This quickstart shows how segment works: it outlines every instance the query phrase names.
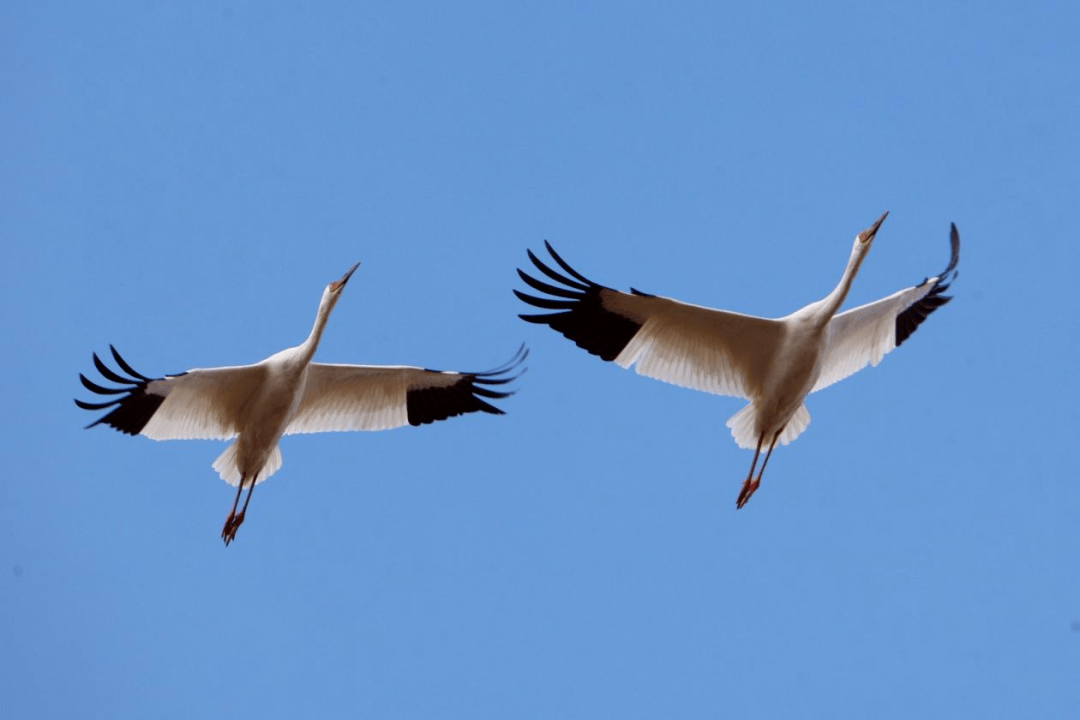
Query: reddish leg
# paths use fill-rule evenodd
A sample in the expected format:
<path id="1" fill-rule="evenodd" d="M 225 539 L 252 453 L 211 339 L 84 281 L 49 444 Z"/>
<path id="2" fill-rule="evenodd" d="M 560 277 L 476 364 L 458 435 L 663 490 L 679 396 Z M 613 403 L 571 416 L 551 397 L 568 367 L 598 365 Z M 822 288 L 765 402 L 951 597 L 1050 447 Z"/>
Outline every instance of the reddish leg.
<path id="1" fill-rule="evenodd" d="M 242 475 L 238 487 L 237 493 L 231 510 L 227 517 L 222 530 L 221 536 L 227 546 L 230 542 L 234 533 L 233 526 L 236 511 L 246 476 Z"/>
<path id="2" fill-rule="evenodd" d="M 751 482 L 764 438 L 764 433 L 759 438 L 748 475 L 742 486 L 740 493 L 737 499 L 737 509 L 743 506 L 756 487 L 751 488 Z"/>
<path id="3" fill-rule="evenodd" d="M 238 528 L 242 523 L 257 480 L 258 472 L 253 477 L 251 485 L 249 487 L 249 491 L 246 497 L 243 507 L 233 520 L 229 535 L 226 541 L 226 545 L 234 539 Z"/>
<path id="4" fill-rule="evenodd" d="M 737 509 L 741 509 L 748 501 L 760 485 L 765 468 L 781 432 L 783 427 L 774 434 L 758 475 L 756 479 L 751 482 L 751 479 L 764 435 L 759 440 L 753 463 L 751 467 L 750 474 L 744 484 L 737 501 Z"/>

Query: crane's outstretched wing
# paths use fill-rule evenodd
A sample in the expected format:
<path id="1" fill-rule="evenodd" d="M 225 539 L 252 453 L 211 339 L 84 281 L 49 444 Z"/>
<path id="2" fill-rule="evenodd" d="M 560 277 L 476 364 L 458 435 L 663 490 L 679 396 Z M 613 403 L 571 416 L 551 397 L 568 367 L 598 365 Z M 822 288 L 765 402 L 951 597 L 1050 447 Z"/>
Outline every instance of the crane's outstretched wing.
<path id="1" fill-rule="evenodd" d="M 672 299 L 646 294 L 632 288 L 629 294 L 598 285 L 571 268 L 545 240 L 547 251 L 568 277 L 548 266 L 528 250 L 528 256 L 537 270 L 560 285 L 544 282 L 518 269 L 518 274 L 527 285 L 547 295 L 539 297 L 514 290 L 521 301 L 555 313 L 519 315 L 525 321 L 548 325 L 590 353 L 628 368 L 633 365 L 639 374 L 676 385 L 710 393 L 751 399 L 761 392 L 763 374 L 782 337 L 782 326 L 778 321 L 692 305 Z"/>
<path id="2" fill-rule="evenodd" d="M 944 294 L 957 275 L 960 241 L 956 226 L 952 223 L 950 236 L 951 258 L 944 271 L 916 286 L 902 290 L 878 301 L 838 314 L 831 319 L 828 328 L 828 344 L 822 362 L 822 371 L 812 391 L 816 392 L 849 376 L 870 364 L 876 366 L 884 356 L 903 343 L 931 313 L 949 301 L 951 297 Z"/>
<path id="3" fill-rule="evenodd" d="M 125 376 L 110 368 L 94 353 L 94 365 L 105 379 L 123 386 L 118 388 L 104 387 L 91 381 L 83 373 L 79 376 L 84 387 L 100 396 L 120 396 L 107 402 L 89 403 L 76 399 L 75 403 L 81 408 L 92 411 L 111 410 L 87 428 L 103 423 L 131 436 L 141 434 L 155 440 L 182 439 L 230 439 L 239 433 L 239 415 L 246 402 L 263 380 L 265 368 L 259 365 L 198 369 L 159 378 L 149 378 L 135 371 L 110 344 L 113 358 Z"/>
<path id="4" fill-rule="evenodd" d="M 508 398 L 514 392 L 492 389 L 507 384 L 521 376 L 512 374 L 529 355 L 523 344 L 508 362 L 492 370 L 476 373 L 439 371 L 407 366 L 367 366 L 312 363 L 309 367 L 304 393 L 296 414 L 286 429 L 286 434 L 344 431 L 376 431 L 408 425 L 416 426 L 476 411 L 499 415 L 505 413 L 485 400 Z"/>

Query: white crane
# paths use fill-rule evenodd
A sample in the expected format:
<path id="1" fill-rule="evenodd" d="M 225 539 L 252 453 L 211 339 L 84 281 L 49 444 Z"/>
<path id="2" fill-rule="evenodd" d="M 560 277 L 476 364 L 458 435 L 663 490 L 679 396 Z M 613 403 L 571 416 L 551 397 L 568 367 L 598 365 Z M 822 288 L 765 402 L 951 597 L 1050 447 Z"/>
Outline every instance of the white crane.
<path id="1" fill-rule="evenodd" d="M 374 431 L 409 425 L 416 426 L 471 412 L 505 413 L 485 400 L 506 398 L 514 393 L 495 389 L 519 377 L 511 374 L 529 355 L 524 344 L 506 364 L 486 372 L 445 372 L 405 366 L 372 366 L 311 363 L 328 318 L 359 262 L 337 281 L 329 283 L 322 294 L 313 328 L 303 344 L 281 351 L 253 365 L 197 369 L 153 379 L 136 372 L 110 344 L 112 354 L 124 377 L 93 355 L 94 364 L 103 377 L 123 387 L 102 387 L 80 374 L 82 385 L 96 394 L 120 397 L 100 404 L 74 400 L 80 408 L 93 411 L 112 409 L 88 427 L 103 423 L 129 435 L 143 435 L 155 440 L 182 439 L 236 439 L 212 464 L 223 479 L 238 489 L 221 535 L 228 546 L 242 523 L 255 485 L 269 478 L 282 464 L 278 441 L 285 434 L 339 431 Z M 249 487 L 243 507 L 236 513 L 243 487 Z"/>
<path id="2" fill-rule="evenodd" d="M 903 343 L 927 316 L 951 298 L 943 294 L 954 278 L 959 254 L 959 237 L 955 224 L 950 228 L 951 258 L 943 273 L 872 303 L 836 314 L 888 211 L 856 237 L 840 282 L 828 296 L 780 319 L 768 319 L 684 303 L 674 299 L 646 294 L 632 288 L 629 294 L 596 284 L 570 267 L 545 240 L 548 253 L 569 277 L 547 266 L 529 250 L 528 255 L 537 270 L 560 285 L 549 284 L 518 270 L 519 276 L 534 289 L 548 296 L 538 297 L 515 290 L 516 296 L 532 306 L 557 312 L 519 316 L 526 321 L 550 326 L 590 353 L 649 377 L 694 390 L 746 399 L 751 402 L 726 422 L 739 448 L 754 448 L 754 457 L 736 503 L 741 509 L 759 486 L 768 459 L 777 442 L 786 445 L 799 436 L 811 420 L 803 403 L 807 395 L 845 378 L 869 364 L 876 366 L 885 355 Z M 768 449 L 756 480 L 753 475 L 762 448 L 767 441 Z"/>

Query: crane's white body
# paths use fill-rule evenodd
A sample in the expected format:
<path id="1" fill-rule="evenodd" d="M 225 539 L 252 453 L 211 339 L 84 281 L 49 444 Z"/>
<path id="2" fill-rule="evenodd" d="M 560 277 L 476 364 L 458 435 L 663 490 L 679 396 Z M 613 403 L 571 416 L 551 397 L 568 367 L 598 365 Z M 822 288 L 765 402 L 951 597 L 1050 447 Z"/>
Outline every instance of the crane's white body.
<path id="1" fill-rule="evenodd" d="M 278 443 L 296 416 L 306 392 L 311 361 L 329 317 L 348 279 L 355 270 L 355 265 L 343 279 L 328 285 L 323 293 L 311 332 L 303 344 L 280 351 L 260 362 L 251 365 L 191 370 L 183 374 L 150 381 L 144 390 L 147 394 L 161 396 L 164 400 L 140 433 L 156 440 L 183 439 L 236 439 L 212 464 L 223 480 L 235 486 L 250 480 L 264 482 L 280 468 L 282 461 Z"/>
<path id="2" fill-rule="evenodd" d="M 357 263 L 342 279 L 329 284 L 323 293 L 312 329 L 305 342 L 251 365 L 193 369 L 181 374 L 152 379 L 135 372 L 112 347 L 113 357 L 126 376 L 115 372 L 94 355 L 94 364 L 104 377 L 123 386 L 119 388 L 102 387 L 79 374 L 84 387 L 98 394 L 123 396 L 108 402 L 94 404 L 75 400 L 85 410 L 112 410 L 90 426 L 104 423 L 130 435 L 140 434 L 155 440 L 196 439 L 234 440 L 212 464 L 223 480 L 241 489 L 265 481 L 282 466 L 279 442 L 284 434 L 358 430 L 382 430 L 410 424 L 419 425 L 474 411 L 503 414 L 483 398 L 500 399 L 513 394 L 491 389 L 515 379 L 506 375 L 528 356 L 524 347 L 506 364 L 495 370 L 477 373 L 444 372 L 406 366 L 372 366 L 312 363 L 313 358 L 329 316 Z M 228 544 L 244 514 L 242 510 L 234 524 L 231 513 L 223 534 Z"/>
<path id="3" fill-rule="evenodd" d="M 520 316 L 530 322 L 547 324 L 588 351 L 647 377 L 696 390 L 746 399 L 750 402 L 726 422 L 738 446 L 758 449 L 792 442 L 808 427 L 811 418 L 804 404 L 805 397 L 869 365 L 877 365 L 883 356 L 899 345 L 929 313 L 949 300 L 942 294 L 958 261 L 959 239 L 954 225 L 951 234 L 952 260 L 944 273 L 882 299 L 837 315 L 839 309 L 886 213 L 857 237 L 839 283 L 829 295 L 782 318 L 770 319 L 704 307 L 635 291 L 624 293 L 596 284 L 575 271 L 547 244 L 550 255 L 569 277 L 545 265 L 530 251 L 529 256 L 537 270 L 561 284 L 553 285 L 518 271 L 525 283 L 551 297 L 539 297 L 515 291 L 519 298 L 534 306 L 560 312 Z"/>
<path id="4" fill-rule="evenodd" d="M 296 413 L 304 394 L 309 370 L 309 361 L 304 357 L 300 347 L 274 354 L 252 372 L 261 372 L 265 377 L 251 399 L 236 441 L 227 448 L 213 465 L 223 479 L 233 485 L 240 483 L 243 477 L 255 477 L 259 482 L 267 479 L 281 467 L 281 456 L 278 443 Z"/>

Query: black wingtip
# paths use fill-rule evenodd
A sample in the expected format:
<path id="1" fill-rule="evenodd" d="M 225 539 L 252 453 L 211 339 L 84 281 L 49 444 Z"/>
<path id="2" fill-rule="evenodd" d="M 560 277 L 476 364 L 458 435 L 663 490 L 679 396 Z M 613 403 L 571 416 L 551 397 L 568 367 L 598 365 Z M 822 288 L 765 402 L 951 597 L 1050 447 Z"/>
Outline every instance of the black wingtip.
<path id="1" fill-rule="evenodd" d="M 129 375 L 145 382 L 150 382 L 151 379 L 134 370 L 120 355 L 113 345 L 110 343 L 110 350 L 117 363 L 123 371 L 129 374 Z"/>
<path id="2" fill-rule="evenodd" d="M 522 342 L 510 359 L 495 368 L 486 371 L 465 373 L 465 375 L 480 378 L 493 378 L 504 375 L 519 367 L 528 357 L 530 352 L 525 342 Z"/>
<path id="3" fill-rule="evenodd" d="M 942 277 L 954 271 L 958 265 L 960 246 L 960 238 L 956 224 L 951 222 L 950 239 L 950 243 L 951 255 L 949 264 L 942 274 Z"/>
<path id="4" fill-rule="evenodd" d="M 529 313 L 519 314 L 519 318 L 530 323 L 547 325 L 590 353 L 610 362 L 616 358 L 639 330 L 641 323 L 609 310 L 604 304 L 602 293 L 614 291 L 589 279 L 569 265 L 557 252 L 548 240 L 544 240 L 544 246 L 554 262 L 563 272 L 556 271 L 539 259 L 530 249 L 526 251 L 535 268 L 560 285 L 554 286 L 530 276 L 518 269 L 518 273 L 531 288 L 546 295 L 542 297 L 514 290 L 515 295 L 522 301 L 536 308 L 555 311 L 547 314 Z M 636 296 L 649 296 L 633 288 L 631 293 Z"/>
<path id="5" fill-rule="evenodd" d="M 79 378 L 83 386 L 88 390 L 100 395 L 109 395 L 122 394 L 130 392 L 130 388 L 107 388 L 99 385 L 91 381 L 84 375 L 80 372 Z"/>
<path id="6" fill-rule="evenodd" d="M 123 386 L 119 388 L 111 388 L 99 385 L 80 373 L 79 378 L 83 387 L 95 394 L 113 398 L 105 402 L 92 403 L 74 399 L 76 406 L 87 411 L 110 410 L 107 414 L 88 425 L 86 429 L 104 423 L 126 434 L 135 435 L 139 434 L 163 402 L 164 396 L 147 392 L 147 385 L 154 380 L 137 372 L 123 359 L 115 348 L 110 344 L 110 351 L 117 364 L 127 377 L 117 372 L 104 363 L 96 353 L 92 354 L 94 365 L 105 379 Z"/>
<path id="7" fill-rule="evenodd" d="M 106 402 L 96 403 L 89 403 L 75 398 L 74 401 L 77 406 L 82 409 L 92 411 L 98 411 L 113 407 L 121 403 L 124 399 L 118 399 Z"/>
<path id="8" fill-rule="evenodd" d="M 545 246 L 551 256 L 562 269 L 568 273 L 574 278 L 584 283 L 590 288 L 597 287 L 597 284 L 585 277 L 570 266 L 555 250 L 547 240 L 545 240 Z"/>
<path id="9" fill-rule="evenodd" d="M 895 344 L 898 348 L 908 339 L 930 314 L 950 301 L 953 297 L 945 294 L 958 276 L 957 268 L 959 259 L 960 239 L 955 223 L 951 223 L 950 238 L 950 260 L 944 271 L 937 275 L 933 286 L 925 296 L 897 315 L 895 323 Z M 929 278 L 919 285 L 924 285 L 931 280 Z"/>
<path id="10" fill-rule="evenodd" d="M 504 386 L 518 379 L 528 369 L 521 366 L 529 355 L 529 350 L 524 341 L 509 360 L 492 369 L 479 372 L 459 373 L 460 377 L 450 385 L 423 387 L 408 390 L 406 394 L 406 406 L 409 425 L 418 426 L 473 412 L 480 412 L 503 416 L 506 412 L 486 401 L 510 398 L 517 390 L 498 390 L 493 388 Z"/>
<path id="11" fill-rule="evenodd" d="M 547 265 L 536 256 L 532 251 L 527 249 L 527 254 L 535 267 L 542 273 L 552 280 L 574 290 L 581 292 L 587 292 L 596 287 L 595 284 L 587 280 L 581 282 L 561 274 Z M 553 252 L 549 245 L 545 240 L 545 244 L 548 246 L 549 252 Z M 576 276 L 576 273 L 571 273 L 572 276 Z M 553 258 L 557 256 L 552 254 Z M 564 264 L 560 262 L 560 266 Z"/>

